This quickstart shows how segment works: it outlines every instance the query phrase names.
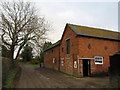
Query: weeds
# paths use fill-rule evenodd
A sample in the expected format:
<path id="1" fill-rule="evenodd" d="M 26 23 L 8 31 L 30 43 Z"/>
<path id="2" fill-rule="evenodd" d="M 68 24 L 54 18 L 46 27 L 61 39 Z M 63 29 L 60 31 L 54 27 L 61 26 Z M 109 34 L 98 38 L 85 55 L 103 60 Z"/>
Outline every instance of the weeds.
<path id="1" fill-rule="evenodd" d="M 19 68 L 17 68 L 12 70 L 11 70 L 8 74 L 3 86 L 5 88 L 13 88 L 14 86 L 14 80 L 16 75 L 19 70 Z"/>

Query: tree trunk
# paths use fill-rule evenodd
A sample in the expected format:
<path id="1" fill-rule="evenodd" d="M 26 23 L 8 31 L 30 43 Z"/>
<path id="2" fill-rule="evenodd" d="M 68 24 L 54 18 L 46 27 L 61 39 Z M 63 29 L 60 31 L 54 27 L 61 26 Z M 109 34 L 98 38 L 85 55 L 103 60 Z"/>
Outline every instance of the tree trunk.
<path id="1" fill-rule="evenodd" d="M 20 52 L 22 48 L 22 46 L 20 46 L 20 47 L 15 58 L 15 61 L 19 55 Z"/>
<path id="2" fill-rule="evenodd" d="M 11 46 L 11 50 L 10 53 L 11 51 L 10 55 L 11 53 L 10 57 L 13 61 L 14 59 L 14 46 Z"/>

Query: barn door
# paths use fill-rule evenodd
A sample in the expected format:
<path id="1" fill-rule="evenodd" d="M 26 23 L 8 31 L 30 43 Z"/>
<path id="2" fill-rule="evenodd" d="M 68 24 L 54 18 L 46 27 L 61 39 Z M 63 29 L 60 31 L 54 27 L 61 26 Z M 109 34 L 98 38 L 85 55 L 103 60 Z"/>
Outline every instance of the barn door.
<path id="1" fill-rule="evenodd" d="M 89 76 L 90 74 L 90 60 L 88 59 L 84 59 L 83 62 L 83 76 Z"/>

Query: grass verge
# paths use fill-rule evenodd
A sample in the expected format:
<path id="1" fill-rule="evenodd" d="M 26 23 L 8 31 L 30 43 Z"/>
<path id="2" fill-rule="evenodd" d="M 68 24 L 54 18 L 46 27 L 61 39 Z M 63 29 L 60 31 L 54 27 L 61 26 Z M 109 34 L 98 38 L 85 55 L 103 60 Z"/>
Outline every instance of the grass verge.
<path id="1" fill-rule="evenodd" d="M 77 79 L 85 79 L 83 77 L 79 77 L 67 74 L 67 73 L 60 71 L 59 72 L 61 73 L 66 77 Z"/>
<path id="2" fill-rule="evenodd" d="M 14 69 L 9 72 L 7 77 L 4 83 L 3 88 L 14 88 L 14 80 L 16 75 L 20 68 L 16 68 Z"/>
<path id="3" fill-rule="evenodd" d="M 19 62 L 19 64 L 22 64 L 35 66 L 40 66 L 40 64 L 35 64 L 22 62 Z"/>
<path id="4" fill-rule="evenodd" d="M 84 78 L 78 77 L 71 75 L 64 74 L 65 77 L 68 77 L 76 79 L 82 79 Z"/>

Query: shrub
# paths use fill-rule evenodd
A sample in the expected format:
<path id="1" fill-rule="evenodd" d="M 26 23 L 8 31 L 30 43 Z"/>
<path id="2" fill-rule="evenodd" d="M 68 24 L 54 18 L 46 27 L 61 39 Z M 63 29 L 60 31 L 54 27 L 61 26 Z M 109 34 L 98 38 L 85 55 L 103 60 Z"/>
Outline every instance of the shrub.
<path id="1" fill-rule="evenodd" d="M 9 71 L 5 81 L 4 80 L 4 84 L 3 87 L 6 88 L 13 88 L 14 87 L 14 83 L 15 77 L 17 73 L 19 70 L 19 68 L 14 68 L 16 69 L 11 69 L 13 70 Z"/>
<path id="2" fill-rule="evenodd" d="M 34 64 L 39 64 L 39 61 L 37 60 L 31 60 L 31 63 Z"/>

